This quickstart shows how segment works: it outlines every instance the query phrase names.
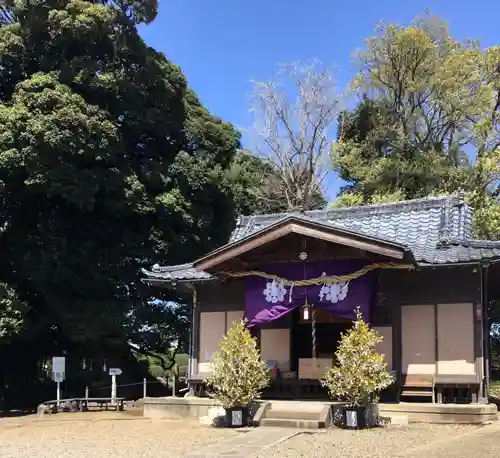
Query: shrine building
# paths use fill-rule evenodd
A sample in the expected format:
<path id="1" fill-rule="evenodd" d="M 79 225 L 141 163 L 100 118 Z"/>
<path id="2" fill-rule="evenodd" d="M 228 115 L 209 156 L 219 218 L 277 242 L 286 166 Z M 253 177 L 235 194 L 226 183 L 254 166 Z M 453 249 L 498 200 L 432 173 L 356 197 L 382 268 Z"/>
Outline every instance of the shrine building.
<path id="1" fill-rule="evenodd" d="M 270 399 L 326 399 L 328 394 L 319 381 L 334 362 L 334 356 L 341 333 L 351 326 L 357 307 L 362 312 L 364 319 L 384 337 L 379 347 L 397 381 L 382 397 L 387 401 L 405 400 L 442 403 L 481 403 L 487 401 L 489 380 L 489 336 L 488 304 L 499 294 L 500 242 L 473 239 L 473 209 L 459 197 L 438 197 L 387 204 L 287 214 L 252 215 L 240 218 L 227 244 L 190 263 L 170 266 L 156 266 L 143 272 L 146 283 L 159 288 L 175 288 L 193 298 L 188 378 L 190 388 L 195 395 L 204 396 L 204 380 L 211 371 L 211 359 L 220 339 L 236 320 L 246 319 L 247 325 L 258 341 L 262 357 L 272 369 L 272 382 L 263 395 Z"/>

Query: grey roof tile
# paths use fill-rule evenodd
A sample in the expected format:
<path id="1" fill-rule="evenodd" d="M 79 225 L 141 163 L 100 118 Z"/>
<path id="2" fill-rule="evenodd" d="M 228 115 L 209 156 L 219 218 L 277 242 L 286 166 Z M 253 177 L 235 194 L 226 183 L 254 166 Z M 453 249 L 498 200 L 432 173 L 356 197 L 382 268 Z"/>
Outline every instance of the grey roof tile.
<path id="1" fill-rule="evenodd" d="M 373 205 L 342 209 L 317 210 L 293 215 L 303 219 L 360 233 L 364 235 L 407 246 L 412 251 L 416 261 L 422 264 L 443 264 L 476 261 L 500 257 L 500 242 L 477 240 L 472 239 L 473 211 L 460 197 L 435 197 L 389 204 Z M 235 229 L 231 235 L 229 244 L 236 242 L 292 215 L 292 214 L 250 215 L 239 218 Z M 143 272 L 147 278 L 166 281 L 206 280 L 212 278 L 208 273 L 196 271 L 191 263 L 176 266 L 160 267 Z"/>
<path id="2" fill-rule="evenodd" d="M 146 279 L 169 282 L 198 281 L 208 280 L 212 278 L 210 274 L 198 271 L 194 268 L 192 263 L 169 266 L 153 266 L 151 270 L 142 269 L 142 272 Z"/>

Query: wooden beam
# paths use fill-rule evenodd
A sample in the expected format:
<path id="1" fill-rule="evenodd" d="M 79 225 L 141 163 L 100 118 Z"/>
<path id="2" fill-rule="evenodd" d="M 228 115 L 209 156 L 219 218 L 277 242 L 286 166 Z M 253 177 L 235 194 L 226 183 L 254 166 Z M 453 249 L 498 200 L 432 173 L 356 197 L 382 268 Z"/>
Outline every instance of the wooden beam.
<path id="1" fill-rule="evenodd" d="M 303 226 L 296 224 L 291 224 L 293 232 L 299 234 L 313 238 L 324 240 L 329 242 L 343 245 L 367 251 L 398 259 L 403 259 L 404 253 L 401 249 L 391 248 L 381 246 L 375 242 L 369 242 L 357 239 L 351 236 L 341 235 L 325 232 L 320 230 Z"/>
<path id="2" fill-rule="evenodd" d="M 203 271 L 223 262 L 238 256 L 244 253 L 252 250 L 258 247 L 278 239 L 283 236 L 291 233 L 290 225 L 285 225 L 274 230 L 259 237 L 231 248 L 226 251 L 222 251 L 220 255 L 215 255 L 214 257 L 202 260 L 195 266 L 198 271 Z"/>
<path id="3" fill-rule="evenodd" d="M 283 262 L 304 262 L 299 260 L 299 253 L 302 247 L 301 242 L 305 237 L 298 234 L 290 234 L 277 240 L 255 249 L 242 255 L 241 260 L 249 265 Z M 382 256 L 372 253 L 369 254 L 365 251 L 341 245 L 334 245 L 326 241 L 318 239 L 310 239 L 307 244 L 308 261 L 330 260 L 341 259 L 367 259 L 369 255 L 372 259 L 383 260 Z M 226 270 L 226 265 L 223 269 Z"/>
<path id="4" fill-rule="evenodd" d="M 310 254 L 308 251 L 308 262 L 328 261 L 351 260 L 355 259 L 376 262 L 384 262 L 384 258 L 376 257 L 376 255 L 371 256 L 350 254 L 333 255 L 327 253 L 323 254 L 315 254 L 317 253 Z M 253 256 L 246 261 L 247 268 L 258 265 L 273 263 L 297 263 L 304 264 L 297 256 L 297 259 L 289 257 L 287 258 L 283 256 L 276 256 L 271 253 L 260 256 Z"/>
<path id="5" fill-rule="evenodd" d="M 319 240 L 323 240 L 330 243 L 343 245 L 349 247 L 370 252 L 397 259 L 403 259 L 404 255 L 404 250 L 381 245 L 374 242 L 366 241 L 362 240 L 362 236 L 358 237 L 347 235 L 334 234 L 335 228 L 331 232 L 305 226 L 297 223 L 289 223 L 247 241 L 225 250 L 221 250 L 220 254 L 215 254 L 206 258 L 195 264 L 197 271 L 205 271 L 217 265 L 260 247 L 264 245 L 279 239 L 284 236 L 290 234 L 296 234 Z"/>

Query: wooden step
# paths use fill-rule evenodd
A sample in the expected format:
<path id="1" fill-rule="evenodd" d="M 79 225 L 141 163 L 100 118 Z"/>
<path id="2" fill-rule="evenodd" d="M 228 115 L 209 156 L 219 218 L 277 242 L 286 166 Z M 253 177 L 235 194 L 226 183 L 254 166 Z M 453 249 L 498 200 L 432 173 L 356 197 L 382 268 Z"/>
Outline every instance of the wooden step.
<path id="1" fill-rule="evenodd" d="M 402 391 L 400 396 L 405 397 L 405 396 L 410 397 L 432 397 L 432 392 L 419 391 L 413 390 L 406 390 Z"/>

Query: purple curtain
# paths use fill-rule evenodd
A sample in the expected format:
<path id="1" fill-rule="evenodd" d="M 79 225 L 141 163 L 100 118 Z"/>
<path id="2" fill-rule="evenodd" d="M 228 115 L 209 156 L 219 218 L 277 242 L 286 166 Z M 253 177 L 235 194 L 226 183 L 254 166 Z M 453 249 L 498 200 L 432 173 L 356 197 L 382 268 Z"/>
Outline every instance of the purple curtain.
<path id="1" fill-rule="evenodd" d="M 286 286 L 258 276 L 245 277 L 245 317 L 248 321 L 248 326 L 252 326 L 277 319 L 297 308 L 303 306 L 307 298 L 308 304 L 324 309 L 337 316 L 351 319 L 355 318 L 354 309 L 359 306 L 365 320 L 370 321 L 370 312 L 375 296 L 375 276 L 373 271 L 354 280 L 339 284 L 305 286 Z M 362 268 L 367 263 L 351 260 L 344 261 L 323 261 L 311 263 L 280 263 L 263 265 L 255 270 L 275 275 L 290 280 L 301 280 L 325 276 L 350 274 Z"/>

